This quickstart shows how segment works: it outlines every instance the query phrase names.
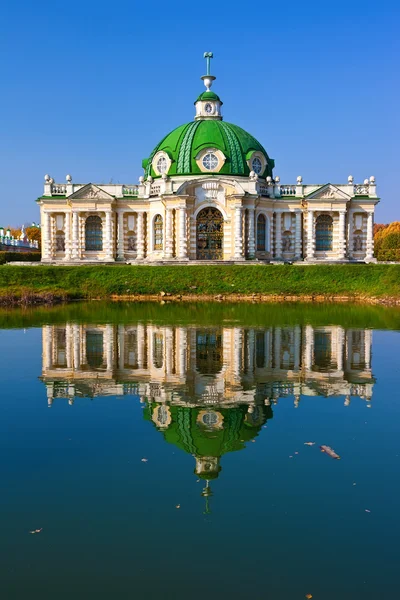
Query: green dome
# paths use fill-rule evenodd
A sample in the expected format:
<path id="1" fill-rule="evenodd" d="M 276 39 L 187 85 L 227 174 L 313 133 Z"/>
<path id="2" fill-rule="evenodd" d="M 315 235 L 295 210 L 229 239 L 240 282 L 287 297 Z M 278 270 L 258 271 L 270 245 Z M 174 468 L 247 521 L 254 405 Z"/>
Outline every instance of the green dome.
<path id="1" fill-rule="evenodd" d="M 199 101 L 206 100 L 213 100 L 218 101 L 222 103 L 218 95 L 211 91 L 206 91 L 202 93 L 201 93 L 197 99 L 195 103 Z"/>
<path id="2" fill-rule="evenodd" d="M 219 120 L 204 119 L 195 121 L 182 125 L 171 132 L 156 146 L 148 159 L 143 160 L 142 166 L 145 170 L 145 178 L 150 175 L 154 178 L 158 177 L 151 164 L 154 156 L 157 152 L 163 151 L 168 155 L 172 163 L 167 175 L 202 175 L 209 176 L 217 173 L 214 172 L 206 173 L 202 172 L 196 162 L 196 157 L 200 151 L 210 147 L 221 151 L 226 156 L 226 161 L 217 174 L 222 175 L 248 176 L 250 171 L 247 162 L 252 152 L 257 151 L 263 153 L 268 162 L 264 172 L 260 173 L 260 177 L 272 176 L 272 170 L 275 162 L 269 158 L 264 148 L 254 137 L 238 126 Z M 206 94 L 216 95 L 211 92 L 205 92 L 199 98 L 203 98 Z"/>

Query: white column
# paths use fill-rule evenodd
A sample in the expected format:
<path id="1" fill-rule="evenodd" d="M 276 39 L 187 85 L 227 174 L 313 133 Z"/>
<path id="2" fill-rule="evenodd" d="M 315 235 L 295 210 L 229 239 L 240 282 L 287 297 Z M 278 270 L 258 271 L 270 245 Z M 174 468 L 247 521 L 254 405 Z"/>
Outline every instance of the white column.
<path id="1" fill-rule="evenodd" d="M 255 208 L 249 208 L 248 211 L 248 258 L 255 258 L 255 247 L 256 249 L 255 242 Z"/>
<path id="2" fill-rule="evenodd" d="M 344 260 L 346 252 L 345 219 L 345 211 L 339 211 L 339 243 L 338 256 L 339 260 Z"/>
<path id="3" fill-rule="evenodd" d="M 374 258 L 373 257 L 374 246 L 373 233 L 373 212 L 369 212 L 368 214 L 367 221 L 367 228 L 366 251 L 365 261 L 369 261 Z"/>
<path id="4" fill-rule="evenodd" d="M 65 260 L 70 260 L 71 258 L 71 213 L 69 212 L 65 212 L 64 219 L 64 225 L 65 247 L 65 257 L 64 255 Z"/>
<path id="5" fill-rule="evenodd" d="M 43 221 L 44 227 L 42 235 L 43 237 L 43 259 L 52 259 L 51 252 L 51 214 L 47 212 L 43 212 L 44 217 Z"/>
<path id="6" fill-rule="evenodd" d="M 144 228 L 143 226 L 144 214 L 143 212 L 139 212 L 138 214 L 137 212 L 137 259 L 143 259 L 144 257 Z"/>
<path id="7" fill-rule="evenodd" d="M 276 211 L 275 213 L 276 217 L 275 236 L 275 258 L 277 259 L 281 259 L 282 257 L 282 241 L 281 237 L 282 227 L 282 216 L 281 212 Z"/>
<path id="8" fill-rule="evenodd" d="M 164 258 L 172 258 L 172 246 L 173 242 L 172 237 L 172 209 L 168 208 L 167 207 L 165 215 L 165 235 L 164 254 Z"/>
<path id="9" fill-rule="evenodd" d="M 178 327 L 178 341 L 179 363 L 179 375 L 182 377 L 186 375 L 187 367 L 186 363 L 187 347 L 187 332 L 188 330 L 182 327 Z"/>
<path id="10" fill-rule="evenodd" d="M 372 330 L 365 330 L 364 348 L 365 358 L 365 366 L 368 371 L 371 367 L 371 358 L 372 336 Z"/>
<path id="11" fill-rule="evenodd" d="M 314 241 L 314 211 L 309 209 L 308 213 L 307 226 L 307 260 L 312 260 L 314 257 L 315 246 Z"/>
<path id="12" fill-rule="evenodd" d="M 246 365 L 248 373 L 249 373 L 253 374 L 254 368 L 255 346 L 255 333 L 254 329 L 250 329 L 247 333 L 247 350 L 248 354 L 247 357 L 247 365 Z"/>
<path id="13" fill-rule="evenodd" d="M 295 212 L 295 258 L 299 260 L 302 258 L 302 212 L 303 211 L 299 210 Z"/>
<path id="14" fill-rule="evenodd" d="M 304 362 L 306 371 L 311 371 L 313 363 L 313 356 L 314 336 L 314 332 L 313 327 L 307 324 L 305 334 L 305 358 Z"/>
<path id="15" fill-rule="evenodd" d="M 113 368 L 113 358 L 114 336 L 113 326 L 107 323 L 105 332 L 106 354 L 106 363 L 107 371 L 111 371 Z"/>
<path id="16" fill-rule="evenodd" d="M 337 342 L 336 340 L 337 346 L 336 352 L 337 358 L 337 370 L 339 371 L 343 371 L 343 366 L 344 344 L 344 334 L 345 334 L 344 330 L 340 327 L 338 327 L 337 332 Z"/>
<path id="17" fill-rule="evenodd" d="M 118 366 L 120 370 L 123 370 L 125 365 L 125 352 L 124 354 L 125 346 L 125 329 L 124 325 L 118 325 Z M 137 355 L 136 353 L 136 357 L 137 359 Z"/>
<path id="18" fill-rule="evenodd" d="M 43 369 L 46 370 L 51 368 L 52 364 L 52 327 L 48 325 L 43 327 L 42 332 L 43 364 Z"/>
<path id="19" fill-rule="evenodd" d="M 120 260 L 124 260 L 124 214 L 122 211 L 118 213 L 118 243 L 117 248 L 118 250 L 117 255 L 117 259 Z"/>
<path id="20" fill-rule="evenodd" d="M 234 258 L 239 260 L 243 258 L 243 249 L 242 226 L 242 206 L 235 206 L 235 227 L 234 250 Z"/>
<path id="21" fill-rule="evenodd" d="M 279 327 L 275 327 L 274 336 L 274 368 L 278 370 L 280 369 L 281 363 L 281 328 Z"/>
<path id="22" fill-rule="evenodd" d="M 232 369 L 233 378 L 236 383 L 240 381 L 242 368 L 242 357 L 243 335 L 243 331 L 240 327 L 236 327 L 232 329 L 234 333 L 233 337 L 234 341 L 232 350 L 233 354 Z"/>
<path id="23" fill-rule="evenodd" d="M 112 243 L 112 226 L 111 221 L 112 215 L 111 210 L 107 210 L 105 214 L 105 239 L 103 238 L 103 242 L 105 249 L 106 253 L 105 260 L 113 260 Z"/>
<path id="24" fill-rule="evenodd" d="M 79 257 L 79 216 L 77 211 L 73 211 L 72 214 L 72 259 L 78 259 Z"/>
<path id="25" fill-rule="evenodd" d="M 300 326 L 295 326 L 294 331 L 294 371 L 298 371 L 300 367 L 301 343 L 301 330 Z"/>
<path id="26" fill-rule="evenodd" d="M 146 332 L 144 324 L 139 323 L 137 326 L 137 358 L 139 370 L 144 368 L 145 340 Z"/>
<path id="27" fill-rule="evenodd" d="M 349 259 L 353 258 L 353 251 L 354 253 L 353 244 L 354 244 L 353 239 L 353 222 L 354 216 L 352 211 L 348 212 L 347 234 L 347 255 Z"/>
<path id="28" fill-rule="evenodd" d="M 72 369 L 73 363 L 72 356 L 73 334 L 72 327 L 70 323 L 67 323 L 65 333 L 66 331 L 66 357 L 67 367 L 68 369 Z"/>
<path id="29" fill-rule="evenodd" d="M 186 206 L 179 208 L 179 237 L 178 242 L 179 252 L 178 257 L 182 259 L 187 259 L 187 233 L 186 210 Z"/>
<path id="30" fill-rule="evenodd" d="M 80 334 L 79 325 L 74 323 L 73 328 L 73 351 L 74 361 L 73 359 L 74 366 L 74 370 L 77 371 L 80 369 Z"/>

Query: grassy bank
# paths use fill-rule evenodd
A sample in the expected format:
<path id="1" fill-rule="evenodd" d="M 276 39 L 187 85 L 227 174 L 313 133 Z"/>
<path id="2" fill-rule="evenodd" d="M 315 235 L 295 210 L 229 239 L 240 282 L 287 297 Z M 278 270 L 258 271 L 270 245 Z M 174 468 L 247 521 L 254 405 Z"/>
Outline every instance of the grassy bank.
<path id="1" fill-rule="evenodd" d="M 51 303 L 61 299 L 102 299 L 116 297 L 160 297 L 161 292 L 186 299 L 213 298 L 219 296 L 230 298 L 256 295 L 265 301 L 272 297 L 294 297 L 310 299 L 318 297 L 337 299 L 341 298 L 384 301 L 388 299 L 400 300 L 400 265 L 359 265 L 267 266 L 263 265 L 191 266 L 82 266 L 75 267 L 49 266 L 28 267 L 8 265 L 0 268 L 0 300 L 3 304 L 12 299 L 22 299 L 28 305 L 36 300 Z"/>

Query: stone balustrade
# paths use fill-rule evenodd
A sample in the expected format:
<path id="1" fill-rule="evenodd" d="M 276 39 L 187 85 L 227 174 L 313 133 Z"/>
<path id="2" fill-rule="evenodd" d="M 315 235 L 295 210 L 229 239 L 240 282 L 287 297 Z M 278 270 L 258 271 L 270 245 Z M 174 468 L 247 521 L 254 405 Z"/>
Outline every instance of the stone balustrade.
<path id="1" fill-rule="evenodd" d="M 139 186 L 137 185 L 123 185 L 122 190 L 123 196 L 127 196 L 134 197 L 138 196 L 139 192 Z"/>

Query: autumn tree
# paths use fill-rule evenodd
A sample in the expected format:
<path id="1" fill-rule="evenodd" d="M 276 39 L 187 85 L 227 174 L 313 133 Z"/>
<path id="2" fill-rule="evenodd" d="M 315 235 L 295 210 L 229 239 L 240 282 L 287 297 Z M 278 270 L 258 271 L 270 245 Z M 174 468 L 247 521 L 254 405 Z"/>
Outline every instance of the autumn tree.
<path id="1" fill-rule="evenodd" d="M 41 229 L 35 226 L 31 226 L 26 228 L 26 234 L 29 241 L 38 241 L 39 246 L 38 244 L 39 249 L 41 249 Z"/>
<path id="2" fill-rule="evenodd" d="M 376 231 L 374 236 L 375 254 L 376 258 L 380 261 L 400 261 L 400 222 L 394 222 L 380 228 Z"/>

